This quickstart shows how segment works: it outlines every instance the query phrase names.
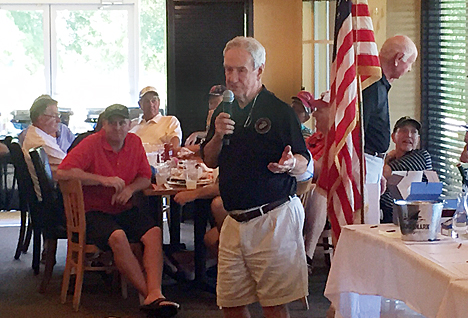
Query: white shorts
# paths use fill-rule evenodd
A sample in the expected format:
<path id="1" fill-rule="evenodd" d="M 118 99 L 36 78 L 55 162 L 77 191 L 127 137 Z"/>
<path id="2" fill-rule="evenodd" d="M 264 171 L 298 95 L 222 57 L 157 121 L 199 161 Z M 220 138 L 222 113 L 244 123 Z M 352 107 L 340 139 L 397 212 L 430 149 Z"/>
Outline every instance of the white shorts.
<path id="1" fill-rule="evenodd" d="M 258 301 L 264 307 L 275 306 L 285 304 L 308 295 L 308 278 L 304 244 L 302 233 L 304 218 L 304 210 L 298 197 L 294 198 L 266 214 L 244 223 L 240 223 L 227 216 L 222 227 L 220 238 L 218 262 L 217 303 L 219 307 L 235 307 L 247 305 Z"/>

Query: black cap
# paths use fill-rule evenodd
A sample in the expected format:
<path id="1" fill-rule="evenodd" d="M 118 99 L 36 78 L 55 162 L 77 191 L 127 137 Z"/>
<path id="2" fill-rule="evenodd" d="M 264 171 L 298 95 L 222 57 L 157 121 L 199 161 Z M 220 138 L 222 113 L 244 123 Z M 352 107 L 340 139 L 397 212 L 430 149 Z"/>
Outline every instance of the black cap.
<path id="1" fill-rule="evenodd" d="M 397 130 L 397 129 L 409 124 L 413 125 L 418 131 L 419 132 L 421 128 L 421 126 L 420 122 L 408 116 L 404 116 L 397 120 L 397 121 L 394 126 L 393 132 L 395 133 Z"/>
<path id="2" fill-rule="evenodd" d="M 211 96 L 222 96 L 224 92 L 227 88 L 225 86 L 221 85 L 215 85 L 210 89 L 209 94 Z"/>
<path id="3" fill-rule="evenodd" d="M 107 107 L 103 113 L 103 119 L 108 119 L 112 116 L 117 115 L 127 119 L 129 118 L 129 112 L 127 107 L 123 105 L 119 104 L 114 104 L 108 107 Z"/>

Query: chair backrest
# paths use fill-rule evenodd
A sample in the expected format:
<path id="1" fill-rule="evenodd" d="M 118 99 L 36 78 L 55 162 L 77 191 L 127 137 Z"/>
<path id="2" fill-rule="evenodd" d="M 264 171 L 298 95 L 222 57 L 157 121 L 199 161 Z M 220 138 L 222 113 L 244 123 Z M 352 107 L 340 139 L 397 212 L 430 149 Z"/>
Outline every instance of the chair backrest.
<path id="1" fill-rule="evenodd" d="M 297 196 L 300 196 L 304 194 L 309 191 L 312 183 L 312 178 L 309 179 L 304 181 L 301 181 L 297 182 L 297 187 L 296 192 Z"/>
<path id="2" fill-rule="evenodd" d="M 69 180 L 59 180 L 59 186 L 62 193 L 67 224 L 67 239 L 73 241 L 83 247 L 86 243 L 86 226 L 84 202 L 81 181 L 76 179 Z"/>
<path id="3" fill-rule="evenodd" d="M 46 204 L 49 203 L 53 204 L 57 199 L 54 182 L 50 166 L 47 155 L 42 147 L 38 147 L 29 150 L 29 152 L 38 180 L 40 188 L 42 199 Z"/>
<path id="4" fill-rule="evenodd" d="M 297 182 L 297 186 L 296 193 L 299 198 L 304 206 L 305 208 L 305 204 L 307 200 L 310 195 L 312 184 L 312 178 L 307 179 L 309 180 L 301 181 Z"/>
<path id="5" fill-rule="evenodd" d="M 37 198 L 34 192 L 34 188 L 33 184 L 23 152 L 17 140 L 13 140 L 11 143 L 7 143 L 10 153 L 10 159 L 15 168 L 15 173 L 17 180 L 20 199 L 21 203 L 27 202 L 29 205 L 37 203 Z"/>

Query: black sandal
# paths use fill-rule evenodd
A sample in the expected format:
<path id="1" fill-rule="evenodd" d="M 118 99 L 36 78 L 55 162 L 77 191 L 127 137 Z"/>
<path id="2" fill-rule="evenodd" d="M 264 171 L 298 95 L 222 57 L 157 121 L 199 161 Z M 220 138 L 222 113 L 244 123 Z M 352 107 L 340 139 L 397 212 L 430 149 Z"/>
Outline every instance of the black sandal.
<path id="1" fill-rule="evenodd" d="M 150 317 L 160 317 L 167 318 L 172 317 L 176 315 L 180 306 L 179 304 L 168 300 L 165 298 L 159 298 L 149 304 L 143 305 L 140 306 L 140 310 L 146 313 Z M 160 304 L 165 302 L 168 304 Z"/>

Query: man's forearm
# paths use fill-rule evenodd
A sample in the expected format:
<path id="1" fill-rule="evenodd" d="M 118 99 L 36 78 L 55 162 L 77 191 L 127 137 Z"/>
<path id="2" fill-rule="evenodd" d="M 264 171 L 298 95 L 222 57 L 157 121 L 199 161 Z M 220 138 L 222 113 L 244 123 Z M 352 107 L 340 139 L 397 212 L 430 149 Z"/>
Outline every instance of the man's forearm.
<path id="1" fill-rule="evenodd" d="M 203 159 L 206 165 L 211 168 L 216 168 L 218 165 L 218 157 L 223 145 L 223 138 L 216 135 L 214 135 L 212 139 L 207 143 L 203 150 L 204 155 Z"/>
<path id="2" fill-rule="evenodd" d="M 294 154 L 294 157 L 296 160 L 294 167 L 289 172 L 289 174 L 294 175 L 300 175 L 306 172 L 308 163 L 308 160 L 303 156 L 299 154 Z"/>
<path id="3" fill-rule="evenodd" d="M 169 142 L 171 143 L 174 148 L 179 148 L 181 144 L 181 141 L 179 137 L 177 136 L 175 136 L 171 138 Z"/>
<path id="4" fill-rule="evenodd" d="M 102 176 L 86 172 L 81 169 L 75 168 L 71 168 L 73 169 L 66 170 L 62 169 L 58 169 L 56 173 L 57 180 L 62 180 L 79 179 L 82 183 L 84 185 L 97 185 L 101 184 L 101 180 Z"/>
<path id="5" fill-rule="evenodd" d="M 133 193 L 146 189 L 151 185 L 151 183 L 150 179 L 142 177 L 137 177 L 132 183 L 127 186 L 128 187 L 132 190 Z"/>

